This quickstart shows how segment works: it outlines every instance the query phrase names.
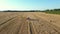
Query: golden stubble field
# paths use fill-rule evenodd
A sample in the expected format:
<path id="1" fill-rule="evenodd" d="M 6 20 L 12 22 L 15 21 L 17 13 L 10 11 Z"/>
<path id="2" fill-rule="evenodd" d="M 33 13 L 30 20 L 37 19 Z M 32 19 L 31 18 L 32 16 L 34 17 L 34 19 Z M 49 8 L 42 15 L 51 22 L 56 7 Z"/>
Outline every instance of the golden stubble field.
<path id="1" fill-rule="evenodd" d="M 60 15 L 48 14 L 40 12 L 0 12 L 0 34 L 60 34 Z"/>

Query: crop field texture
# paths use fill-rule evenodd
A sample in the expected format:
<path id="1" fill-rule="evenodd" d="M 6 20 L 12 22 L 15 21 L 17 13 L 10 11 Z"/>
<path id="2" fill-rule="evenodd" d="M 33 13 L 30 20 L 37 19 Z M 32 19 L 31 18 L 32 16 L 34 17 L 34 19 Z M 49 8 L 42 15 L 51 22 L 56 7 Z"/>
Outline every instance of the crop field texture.
<path id="1" fill-rule="evenodd" d="M 60 15 L 48 14 L 40 12 L 0 12 L 0 34 L 60 34 Z"/>

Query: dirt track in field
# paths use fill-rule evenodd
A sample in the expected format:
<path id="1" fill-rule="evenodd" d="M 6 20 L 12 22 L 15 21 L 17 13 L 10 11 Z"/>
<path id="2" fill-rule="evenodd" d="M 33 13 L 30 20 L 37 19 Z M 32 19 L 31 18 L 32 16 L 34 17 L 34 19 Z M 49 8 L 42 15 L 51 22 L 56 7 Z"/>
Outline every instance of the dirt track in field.
<path id="1" fill-rule="evenodd" d="M 7 12 L 3 13 L 5 12 L 0 12 L 0 34 L 60 34 L 60 26 L 59 21 L 60 23 L 59 18 L 60 20 L 60 15 L 56 15 L 43 13 L 39 12 Z"/>

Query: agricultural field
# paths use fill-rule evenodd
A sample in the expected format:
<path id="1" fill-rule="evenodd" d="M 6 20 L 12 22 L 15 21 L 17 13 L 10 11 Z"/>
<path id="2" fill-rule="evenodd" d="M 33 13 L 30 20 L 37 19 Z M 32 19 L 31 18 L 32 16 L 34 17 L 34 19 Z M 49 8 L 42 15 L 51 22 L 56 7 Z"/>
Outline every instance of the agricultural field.
<path id="1" fill-rule="evenodd" d="M 60 34 L 60 15 L 53 14 L 49 14 L 42 12 L 0 12 L 0 34 Z"/>

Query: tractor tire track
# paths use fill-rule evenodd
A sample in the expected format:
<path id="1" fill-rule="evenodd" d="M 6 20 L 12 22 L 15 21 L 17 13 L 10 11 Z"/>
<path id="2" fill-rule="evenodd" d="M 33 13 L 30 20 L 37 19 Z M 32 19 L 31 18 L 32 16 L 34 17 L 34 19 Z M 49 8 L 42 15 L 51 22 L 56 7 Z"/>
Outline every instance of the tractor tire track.
<path id="1" fill-rule="evenodd" d="M 0 31 L 5 28 L 9 25 L 12 24 L 11 20 L 12 22 L 15 18 L 14 17 L 1 24 L 0 25 Z M 10 22 L 11 22 L 11 23 L 10 24 Z"/>

